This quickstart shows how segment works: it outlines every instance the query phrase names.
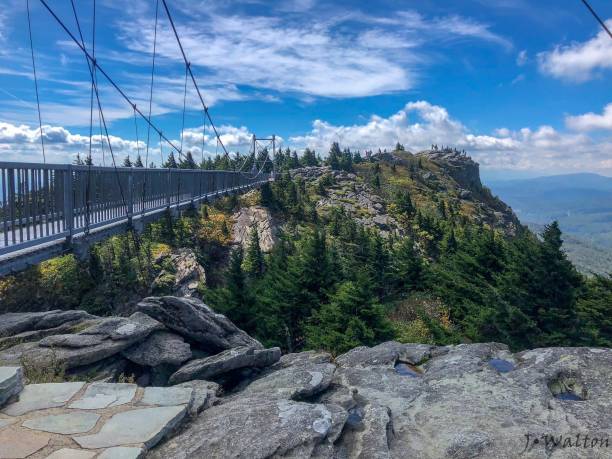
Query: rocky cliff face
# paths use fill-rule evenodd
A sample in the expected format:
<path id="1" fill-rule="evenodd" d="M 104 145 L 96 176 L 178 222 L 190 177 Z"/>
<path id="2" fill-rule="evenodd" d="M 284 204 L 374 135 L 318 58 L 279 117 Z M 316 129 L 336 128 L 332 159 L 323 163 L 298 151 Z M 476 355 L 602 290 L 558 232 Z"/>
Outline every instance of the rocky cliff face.
<path id="1" fill-rule="evenodd" d="M 336 357 L 313 351 L 281 356 L 279 349 L 264 349 L 258 342 L 195 299 L 167 297 L 146 299 L 139 306 L 139 312 L 127 318 L 99 318 L 72 311 L 0 315 L 0 335 L 6 349 L 0 353 L 0 360 L 13 365 L 0 368 L 0 457 L 99 457 L 194 458 L 465 458 L 589 458 L 610 457 L 612 428 L 609 423 L 612 395 L 612 349 L 546 348 L 512 354 L 504 345 L 494 343 L 442 346 L 389 342 L 370 348 L 362 346 Z M 52 358 L 72 371 L 71 382 L 23 385 L 23 377 L 32 378 L 33 361 L 43 368 L 51 348 L 56 353 Z M 113 383 L 107 372 L 91 370 L 99 357 L 102 370 L 114 361 L 127 361 L 125 369 L 142 371 L 137 383 Z M 167 387 L 153 387 L 152 369 L 168 376 L 156 382 Z M 108 382 L 81 383 L 84 377 L 100 377 Z"/>

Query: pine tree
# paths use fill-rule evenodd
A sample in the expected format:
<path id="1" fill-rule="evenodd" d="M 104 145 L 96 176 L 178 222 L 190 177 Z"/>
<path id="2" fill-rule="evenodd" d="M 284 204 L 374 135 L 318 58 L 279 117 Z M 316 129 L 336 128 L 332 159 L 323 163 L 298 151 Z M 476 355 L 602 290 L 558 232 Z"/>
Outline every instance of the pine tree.
<path id="1" fill-rule="evenodd" d="M 88 154 L 85 159 L 84 161 L 84 165 L 91 166 L 93 166 L 93 162 L 91 154 Z"/>
<path id="2" fill-rule="evenodd" d="M 138 168 L 142 168 L 144 167 L 141 156 L 138 154 L 135 162 L 134 163 L 134 167 Z"/>
<path id="3" fill-rule="evenodd" d="M 580 335 L 579 344 L 585 346 L 612 347 L 612 314 L 610 314 L 610 307 L 612 304 L 612 275 L 605 276 L 601 275 L 597 275 L 587 280 L 587 288 L 585 292 L 578 302 L 578 311 L 580 322 Z"/>
<path id="4" fill-rule="evenodd" d="M 338 142 L 333 142 L 329 152 L 328 162 L 332 170 L 340 170 L 340 166 L 341 158 L 342 154 Z"/>
<path id="5" fill-rule="evenodd" d="M 422 288 L 424 269 L 421 259 L 416 252 L 414 248 L 414 242 L 408 238 L 403 238 L 393 249 L 393 253 L 390 280 L 391 286 L 394 293 L 404 297 L 409 292 L 416 289 Z"/>
<path id="6" fill-rule="evenodd" d="M 80 153 L 77 153 L 74 161 L 73 162 L 74 165 L 84 165 L 84 163 L 82 159 L 81 158 Z"/>
<path id="7" fill-rule="evenodd" d="M 180 165 L 179 167 L 183 169 L 196 169 L 198 168 L 197 164 L 194 159 L 192 154 L 191 151 L 187 151 L 186 155 L 185 153 L 185 158 L 180 160 Z"/>
<path id="8" fill-rule="evenodd" d="M 561 231 L 556 221 L 546 226 L 542 236 L 543 240 L 540 251 L 540 258 L 536 271 L 538 280 L 540 285 L 537 311 L 539 327 L 543 332 L 542 340 L 544 345 L 553 346 L 571 343 L 576 339 L 577 325 L 577 318 L 576 301 L 579 291 L 582 286 L 582 278 L 562 250 L 562 244 Z"/>
<path id="9" fill-rule="evenodd" d="M 376 303 L 369 289 L 367 276 L 361 274 L 356 281 L 349 281 L 342 283 L 331 297 L 329 303 L 323 305 L 320 310 L 314 313 L 312 321 L 306 328 L 306 338 L 307 346 L 312 349 L 325 349 L 337 355 L 360 345 L 370 346 L 391 338 L 393 334 L 390 323 L 385 316 L 383 307 Z"/>
<path id="10" fill-rule="evenodd" d="M 174 152 L 170 152 L 170 153 L 166 161 L 163 165 L 164 168 L 178 168 L 178 165 L 174 156 Z"/>
<path id="11" fill-rule="evenodd" d="M 245 272 L 250 276 L 256 278 L 261 277 L 264 271 L 264 257 L 261 250 L 259 237 L 257 227 L 254 225 L 251 229 L 249 242 L 243 264 Z"/>
<path id="12" fill-rule="evenodd" d="M 125 157 L 122 166 L 125 167 L 133 167 L 133 165 L 129 155 Z"/>

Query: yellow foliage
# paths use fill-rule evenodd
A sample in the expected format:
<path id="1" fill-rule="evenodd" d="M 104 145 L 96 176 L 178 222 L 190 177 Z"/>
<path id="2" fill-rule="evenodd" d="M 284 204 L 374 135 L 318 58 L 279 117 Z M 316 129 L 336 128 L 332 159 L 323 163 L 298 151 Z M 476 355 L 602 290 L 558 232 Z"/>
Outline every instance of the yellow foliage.
<path id="1" fill-rule="evenodd" d="M 171 253 L 172 249 L 170 245 L 162 243 L 153 243 L 151 246 L 151 250 L 152 258 L 155 259 L 163 255 L 167 255 Z"/>
<path id="2" fill-rule="evenodd" d="M 395 331 L 395 339 L 402 343 L 413 343 L 434 344 L 434 338 L 426 324 L 422 319 L 418 318 L 409 322 L 394 322 L 393 327 Z"/>
<path id="3" fill-rule="evenodd" d="M 223 245 L 229 244 L 232 240 L 232 236 L 231 232 L 233 225 L 231 217 L 213 208 L 209 208 L 207 219 L 202 218 L 200 222 L 200 227 L 197 237 L 204 242 L 214 242 Z"/>

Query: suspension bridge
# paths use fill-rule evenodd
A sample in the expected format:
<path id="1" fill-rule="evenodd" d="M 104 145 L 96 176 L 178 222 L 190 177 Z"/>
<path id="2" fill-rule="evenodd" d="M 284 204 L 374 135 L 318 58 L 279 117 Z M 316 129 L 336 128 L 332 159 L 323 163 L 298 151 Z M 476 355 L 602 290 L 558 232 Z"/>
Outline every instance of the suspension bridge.
<path id="1" fill-rule="evenodd" d="M 253 134 L 249 153 L 235 162 L 243 163 L 232 170 L 215 170 L 170 168 L 118 167 L 99 91 L 101 79 L 114 88 L 133 112 L 136 131 L 136 144 L 140 155 L 137 118 L 143 120 L 147 127 L 144 165 L 148 165 L 153 135 L 159 139 L 159 152 L 163 163 L 163 145 L 167 145 L 171 154 L 177 153 L 180 161 L 186 157 L 184 141 L 187 86 L 190 81 L 197 95 L 203 117 L 201 159 L 204 164 L 204 150 L 207 127 L 226 159 L 231 157 L 214 123 L 197 82 L 166 0 L 155 0 L 155 31 L 152 45 L 150 89 L 147 112 L 142 110 L 101 65 L 96 56 L 96 0 L 93 0 L 92 39 L 87 47 L 74 0 L 70 0 L 76 32 L 50 6 L 46 0 L 38 0 L 50 17 L 67 35 L 83 54 L 91 81 L 89 132 L 89 151 L 85 165 L 46 163 L 45 138 L 42 120 L 30 7 L 30 0 L 26 0 L 28 29 L 39 123 L 42 163 L 0 162 L 0 276 L 19 271 L 47 259 L 72 251 L 80 255 L 86 254 L 90 245 L 112 235 L 127 232 L 137 239 L 144 226 L 170 212 L 176 214 L 181 210 L 233 193 L 242 193 L 274 179 L 273 160 L 277 148 L 275 136 L 259 139 Z M 176 40 L 185 69 L 182 120 L 180 141 L 172 141 L 152 120 L 158 27 L 162 9 Z M 96 137 L 104 158 L 107 149 L 113 166 L 93 166 L 92 155 Z M 94 135 L 94 114 L 98 120 L 99 135 Z"/>

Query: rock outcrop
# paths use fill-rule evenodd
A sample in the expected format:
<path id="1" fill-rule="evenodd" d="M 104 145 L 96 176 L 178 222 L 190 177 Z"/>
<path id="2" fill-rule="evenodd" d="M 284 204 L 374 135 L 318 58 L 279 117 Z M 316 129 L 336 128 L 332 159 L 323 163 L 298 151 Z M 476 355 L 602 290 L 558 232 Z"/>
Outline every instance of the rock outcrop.
<path id="1" fill-rule="evenodd" d="M 155 260 L 155 264 L 162 266 L 163 268 L 157 275 L 151 287 L 151 292 L 165 291 L 174 296 L 185 297 L 198 296 L 197 290 L 200 283 L 204 283 L 206 280 L 205 270 L 198 261 L 193 249 L 182 248 L 167 254 L 162 254 Z"/>
<path id="2" fill-rule="evenodd" d="M 243 457 L 256 458 L 278 457 L 315 458 L 473 458 L 608 457 L 612 447 L 609 443 L 612 430 L 607 418 L 612 400 L 612 349 L 566 348 L 539 349 L 513 354 L 504 345 L 493 343 L 439 347 L 435 346 L 390 342 L 371 348 L 357 348 L 331 361 L 327 355 L 312 352 L 287 355 L 248 384 L 217 400 L 216 405 L 206 410 L 179 434 L 150 452 L 153 458 Z"/>
<path id="3" fill-rule="evenodd" d="M 84 375 L 97 380 L 114 381 L 122 377 L 134 377 L 140 385 L 166 386 L 171 376 L 174 384 L 195 379 L 225 378 L 225 374 L 242 368 L 256 372 L 280 360 L 280 349 L 264 349 L 260 343 L 238 328 L 224 316 L 216 313 L 198 299 L 183 297 L 149 297 L 136 305 L 137 312 L 128 317 L 98 317 L 76 311 L 29 313 L 0 315 L 0 329 L 7 340 L 4 349 L 0 350 L 0 365 L 15 366 L 23 365 L 27 376 L 46 381 L 61 378 L 64 372 L 74 378 Z M 30 341 L 11 341 L 10 332 L 15 332 L 17 336 L 28 336 Z M 67 329 L 64 324 L 71 324 Z"/>
<path id="4" fill-rule="evenodd" d="M 139 312 L 127 318 L 87 318 L 95 323 L 72 334 L 53 335 L 6 349 L 1 355 L 17 356 L 20 351 L 43 354 L 52 347 L 64 364 L 71 365 L 92 359 L 96 349 L 104 362 L 114 359 L 142 373 L 137 379 L 141 386 L 156 381 L 171 387 L 140 387 L 134 383 L 74 382 L 23 385 L 21 368 L 0 366 L 0 421 L 0 457 L 140 457 L 146 452 L 151 458 L 348 458 L 449 458 L 610 458 L 612 429 L 609 418 L 612 407 L 612 348 L 549 348 L 513 353 L 503 344 L 491 343 L 439 346 L 390 342 L 371 347 L 358 347 L 333 359 L 328 353 L 311 351 L 280 356 L 279 348 L 264 349 L 258 342 L 195 299 L 166 297 L 143 300 Z M 25 322 L 12 314 L 10 325 Z M 28 327 L 17 326 L 16 334 L 29 332 Z"/>
<path id="5" fill-rule="evenodd" d="M 278 226 L 268 209 L 261 206 L 253 206 L 249 207 L 243 207 L 231 217 L 234 221 L 233 232 L 233 243 L 245 246 L 248 244 L 252 227 L 257 229 L 260 242 L 260 247 L 262 251 L 267 252 L 271 251 L 277 240 L 277 236 Z"/>

